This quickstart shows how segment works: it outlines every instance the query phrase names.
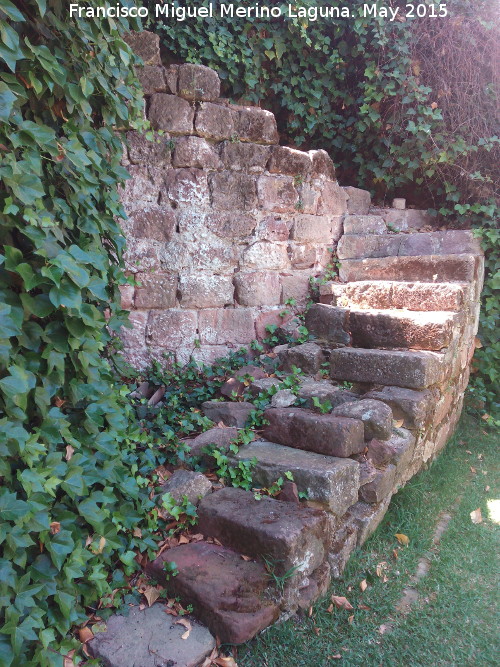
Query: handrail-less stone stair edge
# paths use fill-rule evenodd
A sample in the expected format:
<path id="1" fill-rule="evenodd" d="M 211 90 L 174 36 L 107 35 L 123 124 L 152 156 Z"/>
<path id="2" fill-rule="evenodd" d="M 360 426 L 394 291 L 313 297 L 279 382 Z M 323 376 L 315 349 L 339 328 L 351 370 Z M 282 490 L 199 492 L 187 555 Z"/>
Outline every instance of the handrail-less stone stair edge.
<path id="1" fill-rule="evenodd" d="M 315 342 L 276 348 L 280 369 L 301 368 L 305 374 L 298 391 L 306 406 L 269 407 L 261 439 L 240 447 L 234 462 L 257 458 L 253 481 L 264 488 L 290 470 L 298 491 L 308 495 L 305 502 L 255 498 L 252 492 L 230 487 L 207 493 L 198 505 L 198 532 L 216 540 L 194 542 L 167 549 L 146 570 L 185 604 L 193 604 L 193 637 L 182 643 L 183 628 L 158 614 L 159 603 L 147 610 L 110 618 L 107 630 L 90 642 L 90 650 L 108 665 L 200 665 L 215 645 L 212 635 L 227 643 L 243 643 L 272 623 L 310 605 L 327 590 L 331 577 L 340 577 L 351 552 L 371 535 L 386 513 L 392 495 L 440 452 L 453 432 L 461 412 L 477 328 L 483 273 L 483 255 L 470 230 L 437 230 L 424 211 L 372 207 L 369 192 L 337 185 L 333 163 L 324 151 L 303 152 L 279 146 L 274 115 L 254 107 L 239 107 L 219 99 L 220 84 L 216 72 L 198 65 L 161 66 L 157 36 L 144 32 L 130 39 L 146 66 L 139 71 L 146 99 L 146 113 L 155 130 L 165 131 L 156 145 L 131 132 L 125 162 L 132 176 L 121 195 L 129 217 L 124 230 L 128 239 L 128 268 L 142 285 L 123 289 L 124 306 L 131 309 L 132 330 L 123 335 L 126 357 L 139 369 L 169 350 L 182 362 L 193 356 L 206 363 L 265 334 L 265 325 L 282 323 L 283 303 L 292 296 L 303 306 L 308 298 L 309 278 L 326 266 L 333 246 L 340 261 L 340 279 L 320 286 L 320 301 L 307 311 L 305 323 Z M 209 403 L 202 406 L 206 415 L 232 429 L 243 425 L 247 414 L 242 403 Z M 326 415 L 313 411 L 313 396 L 333 406 Z M 255 395 L 275 379 L 256 379 L 249 388 Z M 175 562 L 179 574 L 167 581 L 164 562 Z M 326 361 L 330 366 L 330 379 L 318 379 Z M 155 649 L 151 649 L 150 629 L 155 629 Z M 269 580 L 270 563 L 275 581 Z"/>

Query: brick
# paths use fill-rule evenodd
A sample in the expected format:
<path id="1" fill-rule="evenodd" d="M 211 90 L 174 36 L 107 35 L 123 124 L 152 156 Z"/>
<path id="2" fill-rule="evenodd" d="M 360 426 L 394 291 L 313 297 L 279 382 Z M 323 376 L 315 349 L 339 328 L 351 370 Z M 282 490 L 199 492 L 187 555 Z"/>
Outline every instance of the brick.
<path id="1" fill-rule="evenodd" d="M 340 277 L 342 281 L 347 282 L 369 280 L 383 280 L 431 282 L 470 282 L 474 280 L 480 265 L 473 256 L 465 254 L 444 256 L 446 255 L 406 257 L 394 257 L 344 260 L 341 264 L 340 271 Z"/>
<path id="2" fill-rule="evenodd" d="M 229 139 L 235 136 L 236 129 L 235 124 L 237 117 L 234 111 L 225 107 L 207 102 L 202 102 L 197 112 L 195 119 L 195 128 L 196 134 L 206 138 L 218 141 Z"/>
<path id="3" fill-rule="evenodd" d="M 169 134 L 161 136 L 157 133 L 153 133 L 153 137 L 151 141 L 143 134 L 136 131 L 131 131 L 127 133 L 128 155 L 131 163 L 145 166 L 150 165 L 169 166 L 171 161 L 171 151 L 169 145 Z"/>
<path id="4" fill-rule="evenodd" d="M 137 208 L 129 214 L 129 219 L 127 225 L 132 236 L 136 238 L 140 238 L 162 242 L 168 242 L 172 237 L 175 230 L 175 215 L 173 211 L 170 207 L 153 204 L 144 204 L 142 208 Z"/>
<path id="5" fill-rule="evenodd" d="M 418 391 L 396 387 L 387 386 L 380 389 L 371 391 L 363 396 L 366 398 L 372 398 L 384 402 L 391 407 L 393 414 L 395 420 L 403 420 L 403 425 L 408 428 L 413 429 L 420 429 L 428 422 L 432 399 L 432 394 L 428 391 Z"/>
<path id="6" fill-rule="evenodd" d="M 182 98 L 192 101 L 209 101 L 218 99 L 220 96 L 220 80 L 218 75 L 212 68 L 197 64 L 184 63 L 179 66 L 178 70 L 177 93 Z"/>
<path id="7" fill-rule="evenodd" d="M 257 187 L 259 206 L 264 209 L 280 213 L 296 212 L 299 199 L 298 193 L 294 185 L 293 178 L 286 176 L 273 176 L 261 175 L 257 181 Z"/>
<path id="8" fill-rule="evenodd" d="M 262 306 L 279 305 L 281 298 L 281 285 L 279 276 L 274 272 L 257 271 L 248 273 L 238 272 L 234 278 L 234 282 L 236 290 L 235 297 L 239 305 L 246 306 Z"/>
<path id="9" fill-rule="evenodd" d="M 144 95 L 150 95 L 159 92 L 169 92 L 164 73 L 164 67 L 147 65 L 143 67 L 136 67 L 135 72 L 143 90 Z"/>
<path id="10" fill-rule="evenodd" d="M 374 350 L 355 348 L 332 349 L 331 356 L 331 378 L 338 380 L 346 380 L 356 382 L 390 385 L 415 389 L 422 389 L 442 381 L 445 371 L 442 356 L 433 352 L 411 351 Z"/>
<path id="11" fill-rule="evenodd" d="M 412 311 L 458 311 L 462 309 L 468 293 L 467 286 L 455 283 L 425 283 L 382 281 L 361 281 L 347 284 L 344 291 L 349 303 L 364 308 L 382 308 L 405 309 Z"/>
<path id="12" fill-rule="evenodd" d="M 137 282 L 141 284 L 135 288 L 135 307 L 139 309 L 163 309 L 174 308 L 176 304 L 177 276 L 172 274 L 152 273 L 138 273 L 135 277 Z"/>
<path id="13" fill-rule="evenodd" d="M 255 330 L 253 312 L 247 309 L 239 308 L 237 309 L 230 309 L 204 310 L 200 312 L 199 321 L 199 330 L 201 342 L 205 344 L 217 344 L 217 345 L 230 343 L 237 344 L 249 344 L 255 337 Z"/>
<path id="14" fill-rule="evenodd" d="M 293 568 L 302 574 L 308 575 L 321 565 L 325 557 L 325 543 L 328 536 L 327 517 L 323 511 L 304 507 L 266 497 L 256 501 L 253 492 L 235 488 L 225 488 L 204 498 L 199 507 L 198 512 L 199 521 L 197 529 L 206 536 L 214 537 L 228 547 L 240 549 L 244 545 L 245 553 L 252 557 L 260 557 L 264 556 L 275 563 L 275 570 L 278 575 L 283 574 Z"/>
<path id="15" fill-rule="evenodd" d="M 147 566 L 147 573 L 161 583 L 167 586 L 170 594 L 179 597 L 184 605 L 192 604 L 196 616 L 223 642 L 238 644 L 247 641 L 277 619 L 279 615 L 278 604 L 265 595 L 269 582 L 269 576 L 262 564 L 243 560 L 240 554 L 218 545 L 199 542 L 179 546 L 164 551 L 158 558 Z M 167 581 L 164 566 L 167 561 L 175 563 L 179 574 Z"/>
<path id="16" fill-rule="evenodd" d="M 390 407 L 383 402 L 372 399 L 363 399 L 357 401 L 343 404 L 334 408 L 332 412 L 333 416 L 345 417 L 362 420 L 364 427 L 364 436 L 367 441 L 376 438 L 380 440 L 385 440 L 389 439 L 392 433 L 392 411 Z"/>
<path id="17" fill-rule="evenodd" d="M 197 336 L 197 315 L 195 312 L 174 310 L 167 310 L 162 312 L 152 312 L 149 321 L 147 333 L 148 342 L 155 346 L 172 350 L 183 345 L 192 345 L 194 348 L 194 341 Z"/>
<path id="18" fill-rule="evenodd" d="M 177 206 L 187 206 L 191 207 L 195 205 L 201 206 L 209 204 L 209 193 L 207 175 L 205 171 L 200 169 L 173 169 L 168 171 L 165 178 L 165 183 L 167 188 L 169 200 Z"/>
<path id="19" fill-rule="evenodd" d="M 339 216 L 344 215 L 347 209 L 346 196 L 344 191 L 336 182 L 326 181 L 323 185 L 317 211 L 318 215 L 328 215 Z"/>
<path id="20" fill-rule="evenodd" d="M 124 39 L 134 53 L 141 58 L 145 65 L 161 65 L 159 35 L 153 33 L 148 31 L 144 31 L 138 32 L 132 31 L 124 35 Z"/>
<path id="21" fill-rule="evenodd" d="M 349 313 L 347 309 L 330 306 L 323 304 L 315 304 L 306 312 L 305 325 L 309 332 L 331 344 L 348 345 L 350 341 L 348 317 Z"/>
<path id="22" fill-rule="evenodd" d="M 307 494 L 308 500 L 322 505 L 329 511 L 340 517 L 357 501 L 359 484 L 359 464 L 349 459 L 336 458 L 292 448 L 266 441 L 255 441 L 241 447 L 234 456 L 235 461 L 253 460 L 254 456 L 258 460 L 253 470 L 253 484 L 268 488 L 281 476 L 290 470 L 299 491 Z"/>
<path id="23" fill-rule="evenodd" d="M 387 233 L 387 228 L 383 218 L 381 216 L 371 215 L 359 215 L 347 214 L 344 219 L 344 234 L 348 235 L 357 234 L 374 234 L 378 235 Z"/>
<path id="24" fill-rule="evenodd" d="M 282 146 L 273 146 L 271 155 L 267 169 L 270 173 L 274 173 L 295 176 L 307 177 L 311 170 L 312 166 L 311 156 L 307 153 L 295 149 Z"/>
<path id="25" fill-rule="evenodd" d="M 268 270 L 277 271 L 286 270 L 290 265 L 286 245 L 284 244 L 273 243 L 266 241 L 257 241 L 244 250 L 241 260 L 241 265 L 244 270 Z"/>
<path id="26" fill-rule="evenodd" d="M 358 420 L 337 417 L 327 414 L 317 414 L 309 410 L 298 408 L 289 408 L 285 409 L 267 409 L 264 416 L 270 423 L 264 427 L 262 434 L 265 439 L 283 445 L 323 454 L 345 458 L 360 452 L 364 449 L 364 428 L 362 422 Z"/>
<path id="27" fill-rule="evenodd" d="M 239 108 L 236 123 L 236 135 L 241 141 L 264 144 L 277 144 L 279 140 L 275 117 L 271 112 L 255 107 Z"/>
<path id="28" fill-rule="evenodd" d="M 341 227 L 341 218 L 333 216 L 326 216 L 304 215 L 294 215 L 291 234 L 291 238 L 298 242 L 319 242 L 332 244 L 335 233 L 335 231 Z"/>
<path id="29" fill-rule="evenodd" d="M 248 211 L 257 207 L 257 197 L 255 177 L 251 175 L 222 171 L 224 172 L 214 173 L 209 176 L 210 191 L 213 206 L 218 209 L 231 211 L 240 210 Z"/>
<path id="30" fill-rule="evenodd" d="M 217 169 L 223 167 L 218 155 L 211 144 L 201 137 L 190 136 L 188 137 L 181 137 L 177 139 L 172 162 L 174 167 L 193 167 L 203 169 Z"/>
<path id="31" fill-rule="evenodd" d="M 347 212 L 350 214 L 367 215 L 369 211 L 371 203 L 371 197 L 369 192 L 355 187 L 348 186 L 343 188 L 348 198 L 347 203 Z"/>
<path id="32" fill-rule="evenodd" d="M 393 465 L 388 465 L 385 470 L 377 470 L 374 480 L 362 486 L 359 491 L 360 500 L 369 503 L 379 503 L 388 496 L 392 495 L 395 483 L 396 467 Z"/>
<path id="33" fill-rule="evenodd" d="M 184 275 L 180 276 L 179 285 L 179 297 L 180 303 L 183 308 L 189 308 L 198 309 L 223 307 L 226 305 L 233 305 L 234 292 L 231 277 L 211 274 L 200 274 L 193 275 Z"/>
<path id="34" fill-rule="evenodd" d="M 318 150 L 310 150 L 309 155 L 312 161 L 311 177 L 314 178 L 322 177 L 335 182 L 335 168 L 332 160 L 326 151 L 320 149 Z"/>
<path id="35" fill-rule="evenodd" d="M 254 216 L 249 213 L 245 213 L 222 211 L 213 211 L 206 216 L 206 225 L 208 229 L 218 236 L 224 239 L 241 239 L 249 237 L 255 229 L 257 222 Z"/>
<path id="36" fill-rule="evenodd" d="M 173 134 L 193 134 L 194 110 L 188 102 L 174 95 L 170 95 L 163 93 L 155 93 L 151 97 L 148 117 L 154 129 L 159 130 L 165 130 Z"/>
<path id="37" fill-rule="evenodd" d="M 280 364 L 285 371 L 291 372 L 294 365 L 299 368 L 306 374 L 313 375 L 319 372 L 321 365 L 325 360 L 321 347 L 314 343 L 310 342 L 291 347 L 280 357 Z"/>
<path id="38" fill-rule="evenodd" d="M 250 143 L 244 143 L 240 141 L 224 141 L 221 147 L 221 158 L 226 168 L 237 171 L 247 171 L 251 173 L 259 173 L 265 170 L 266 165 L 269 159 L 271 148 L 263 145 Z"/>
<path id="39" fill-rule="evenodd" d="M 235 427 L 242 428 L 244 427 L 251 412 L 255 410 L 255 406 L 251 403 L 243 401 L 239 402 L 235 401 L 231 402 L 211 401 L 205 401 L 202 405 L 202 410 L 205 416 L 217 424 L 221 422 L 228 427 Z"/>

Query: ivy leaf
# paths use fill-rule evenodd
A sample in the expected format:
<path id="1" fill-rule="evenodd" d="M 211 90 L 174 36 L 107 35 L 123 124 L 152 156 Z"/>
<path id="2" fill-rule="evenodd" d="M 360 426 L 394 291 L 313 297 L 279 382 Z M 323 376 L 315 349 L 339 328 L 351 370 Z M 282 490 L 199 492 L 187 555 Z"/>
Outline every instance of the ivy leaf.
<path id="1" fill-rule="evenodd" d="M 13 105 L 17 98 L 15 94 L 11 90 L 8 85 L 0 81 L 0 120 L 4 122 L 8 122 L 9 118 Z"/>
<path id="2" fill-rule="evenodd" d="M 11 20 L 21 22 L 26 21 L 23 15 L 10 0 L 0 0 L 0 11 L 6 14 Z"/>

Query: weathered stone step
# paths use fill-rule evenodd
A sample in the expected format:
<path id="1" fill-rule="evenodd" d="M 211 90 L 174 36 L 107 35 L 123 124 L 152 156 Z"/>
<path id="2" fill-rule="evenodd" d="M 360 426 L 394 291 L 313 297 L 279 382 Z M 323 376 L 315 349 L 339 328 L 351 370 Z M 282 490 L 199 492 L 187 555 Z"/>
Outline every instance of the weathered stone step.
<path id="1" fill-rule="evenodd" d="M 471 231 L 465 230 L 450 230 L 444 231 L 403 234 L 346 234 L 341 237 L 337 249 L 337 255 L 339 259 L 351 259 L 408 256 L 477 254 L 481 253 L 479 240 L 474 237 Z"/>
<path id="2" fill-rule="evenodd" d="M 193 615 L 207 625 L 211 632 L 224 643 L 238 644 L 247 641 L 276 620 L 279 614 L 279 605 L 268 593 L 270 578 L 262 564 L 244 560 L 239 553 L 225 547 L 205 542 L 198 542 L 179 546 L 165 551 L 154 561 L 146 567 L 147 573 L 165 587 L 170 595 L 179 597 L 183 605 L 193 604 Z M 164 567 L 166 562 L 175 564 L 179 574 L 173 577 L 167 577 Z"/>
<path id="3" fill-rule="evenodd" d="M 95 634 L 94 638 L 87 645 L 92 657 L 100 659 L 106 667 L 157 667 L 161 664 L 179 667 L 198 667 L 216 646 L 216 641 L 207 628 L 190 616 L 184 618 L 189 621 L 191 628 L 187 642 L 181 637 L 186 631 L 186 627 L 176 623 L 176 619 L 166 613 L 164 604 L 156 603 L 150 607 L 142 610 L 137 606 L 130 608 L 127 616 L 115 614 L 106 621 L 106 630 Z"/>
<path id="4" fill-rule="evenodd" d="M 319 414 L 307 409 L 290 407 L 279 409 L 267 409 L 264 414 L 265 419 L 269 422 L 264 428 L 262 434 L 266 440 L 287 446 L 330 456 L 344 458 L 360 452 L 364 449 L 364 426 L 361 420 L 331 416 L 331 414 Z"/>
<path id="5" fill-rule="evenodd" d="M 409 282 L 413 281 L 437 283 L 446 282 L 471 282 L 478 278 L 481 261 L 479 256 L 467 254 L 457 254 L 455 255 L 435 255 L 356 259 L 342 260 L 339 272 L 340 279 L 344 282 L 362 281 L 366 280 L 401 281 Z"/>
<path id="6" fill-rule="evenodd" d="M 360 475 L 359 464 L 351 459 L 332 457 L 289 447 L 268 441 L 261 440 L 242 446 L 234 456 L 234 461 L 258 460 L 252 471 L 253 481 L 256 486 L 269 487 L 281 476 L 290 470 L 299 492 L 307 494 L 307 500 L 320 505 L 340 518 L 358 499 L 359 479 Z"/>
<path id="7" fill-rule="evenodd" d="M 344 348 L 332 350 L 331 355 L 331 367 L 330 371 L 332 379 L 347 381 L 404 387 L 412 389 L 423 389 L 440 382 L 444 379 L 446 369 L 443 355 L 435 352 L 425 351 L 410 351 L 377 350 L 358 348 Z"/>
<path id="8" fill-rule="evenodd" d="M 458 312 L 463 308 L 468 297 L 469 289 L 466 284 L 454 283 L 427 283 L 417 282 L 375 281 L 370 280 L 353 282 L 345 284 L 330 281 L 320 287 L 320 299 L 321 303 L 347 307 L 386 309 L 405 309 L 413 311 L 451 311 Z"/>
<path id="9" fill-rule="evenodd" d="M 197 529 L 207 537 L 213 537 L 229 548 L 237 549 L 248 556 L 265 559 L 272 564 L 277 575 L 282 575 L 293 568 L 302 575 L 312 574 L 325 560 L 329 528 L 328 517 L 323 511 L 265 497 L 257 501 L 252 492 L 228 487 L 205 497 L 198 508 L 199 523 Z"/>

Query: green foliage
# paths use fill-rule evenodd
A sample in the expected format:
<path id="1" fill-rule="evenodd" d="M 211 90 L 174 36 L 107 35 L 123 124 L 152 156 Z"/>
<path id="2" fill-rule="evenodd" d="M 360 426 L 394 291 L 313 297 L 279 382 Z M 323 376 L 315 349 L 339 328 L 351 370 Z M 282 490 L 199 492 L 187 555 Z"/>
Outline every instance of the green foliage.
<path id="1" fill-rule="evenodd" d="M 197 510 L 195 505 L 189 501 L 188 497 L 184 495 L 181 501 L 176 501 L 171 494 L 167 492 L 162 497 L 162 507 L 178 522 L 175 530 L 171 530 L 171 533 L 182 531 L 191 526 L 195 525 L 197 521 Z"/>
<path id="2" fill-rule="evenodd" d="M 124 21 L 70 20 L 66 4 L 56 0 L 0 1 L 0 59 L 0 331 L 0 502 L 2 555 L 0 665 L 63 665 L 63 656 L 75 644 L 67 632 L 85 619 L 85 609 L 116 590 L 113 603 L 119 605 L 128 586 L 126 575 L 136 570 L 136 553 L 154 549 L 156 522 L 147 514 L 153 506 L 143 481 L 146 473 L 164 461 L 162 453 L 153 450 L 146 434 L 128 424 L 135 421 L 128 407 L 127 389 L 121 389 L 103 355 L 111 344 L 111 333 L 125 321 L 118 300 L 118 285 L 124 280 L 120 266 L 124 243 L 117 220 L 123 215 L 116 188 L 128 176 L 120 163 L 123 148 L 115 128 L 138 127 L 141 107 L 132 66 L 135 58 L 121 37 L 131 26 Z M 141 527 L 142 539 L 132 535 L 135 527 Z"/>

